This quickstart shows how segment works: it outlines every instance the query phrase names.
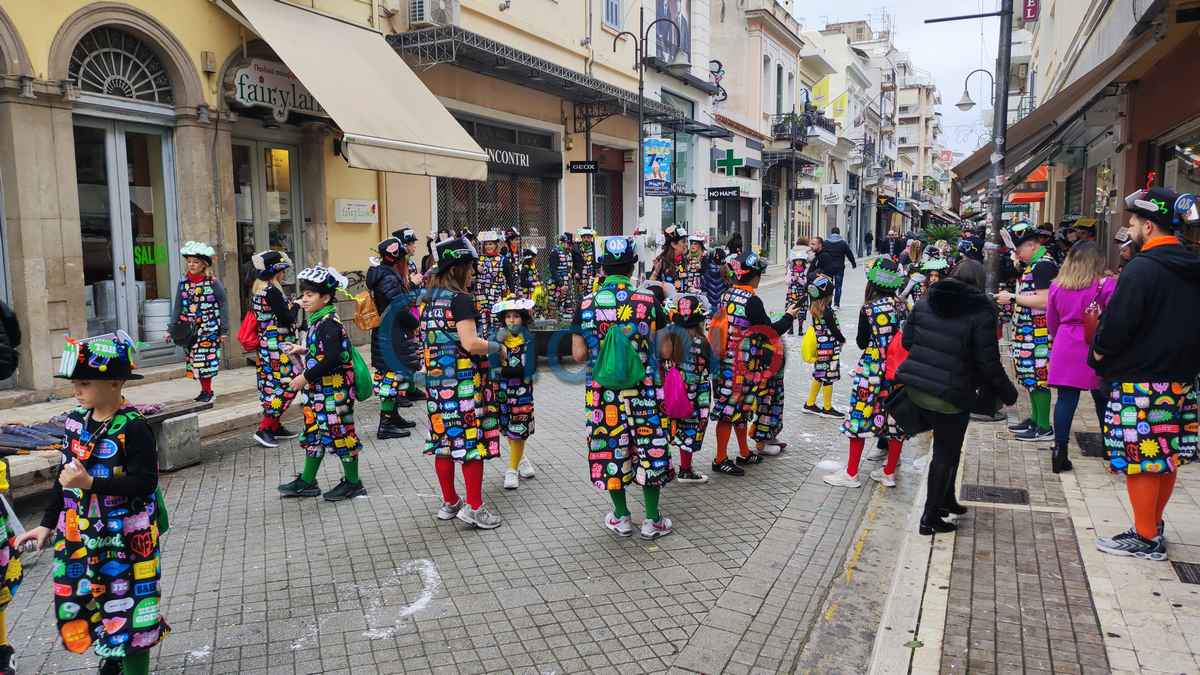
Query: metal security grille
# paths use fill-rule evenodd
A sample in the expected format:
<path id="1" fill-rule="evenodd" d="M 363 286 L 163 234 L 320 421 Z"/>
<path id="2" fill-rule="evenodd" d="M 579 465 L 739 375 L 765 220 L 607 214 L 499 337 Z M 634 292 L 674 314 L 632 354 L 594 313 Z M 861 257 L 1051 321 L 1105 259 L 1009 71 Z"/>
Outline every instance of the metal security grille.
<path id="1" fill-rule="evenodd" d="M 960 499 L 967 501 L 989 503 L 1029 505 L 1029 496 L 1026 489 L 985 485 L 963 484 L 961 490 Z"/>
<path id="2" fill-rule="evenodd" d="M 623 225 L 622 173 L 603 169 L 592 175 L 593 184 L 594 214 L 594 228 L 599 236 L 614 236 L 624 234 Z"/>
<path id="3" fill-rule="evenodd" d="M 474 233 L 515 227 L 521 232 L 524 245 L 534 244 L 542 253 L 556 244 L 558 232 L 558 180 L 490 171 L 486 181 L 439 178 L 437 182 L 437 216 L 439 227 L 452 229 L 457 232 L 468 231 Z M 545 268 L 545 255 L 539 255 L 539 268 Z"/>

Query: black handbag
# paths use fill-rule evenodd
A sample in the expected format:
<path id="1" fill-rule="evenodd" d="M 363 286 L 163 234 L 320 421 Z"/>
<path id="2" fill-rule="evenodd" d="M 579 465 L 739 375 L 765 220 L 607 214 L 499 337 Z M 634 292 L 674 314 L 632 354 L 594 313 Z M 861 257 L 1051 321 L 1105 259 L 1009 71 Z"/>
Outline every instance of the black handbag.
<path id="1" fill-rule="evenodd" d="M 896 385 L 883 403 L 884 410 L 895 420 L 897 426 L 907 435 L 912 436 L 928 431 L 932 428 L 920 413 L 921 408 L 909 398 L 906 385 Z"/>
<path id="2" fill-rule="evenodd" d="M 193 322 L 181 318 L 175 323 L 170 332 L 172 341 L 177 345 L 185 349 L 190 349 L 197 339 L 197 331 L 196 326 Z"/>

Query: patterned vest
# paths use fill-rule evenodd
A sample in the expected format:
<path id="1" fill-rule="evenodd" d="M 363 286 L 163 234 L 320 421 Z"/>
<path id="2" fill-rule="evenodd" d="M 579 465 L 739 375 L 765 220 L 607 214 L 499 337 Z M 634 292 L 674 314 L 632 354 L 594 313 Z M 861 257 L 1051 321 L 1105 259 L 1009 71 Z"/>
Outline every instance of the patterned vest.
<path id="1" fill-rule="evenodd" d="M 205 333 L 214 333 L 218 331 L 221 322 L 220 307 L 216 299 L 214 289 L 212 277 L 206 277 L 198 283 L 191 282 L 186 275 L 180 281 L 180 291 L 183 297 L 183 316 L 196 323 L 198 331 Z"/>
<path id="2" fill-rule="evenodd" d="M 258 330 L 261 345 L 272 351 L 279 350 L 279 341 L 285 341 L 293 332 L 290 326 L 281 325 L 277 317 L 266 301 L 266 290 L 253 295 L 251 304 L 257 320 Z M 284 294 L 284 300 L 290 310 L 294 310 L 294 302 Z"/>
<path id="3" fill-rule="evenodd" d="M 1016 295 L 1032 295 L 1036 294 L 1033 275 L 1033 269 L 1038 264 L 1049 264 L 1057 266 L 1052 257 L 1045 253 L 1043 248 L 1043 255 L 1030 261 L 1018 281 Z M 1017 326 L 1029 325 L 1041 328 L 1046 328 L 1045 309 L 1036 309 L 1026 306 L 1018 305 L 1014 303 L 1013 324 Z M 1048 342 L 1048 335 L 1036 337 L 1046 337 Z"/>

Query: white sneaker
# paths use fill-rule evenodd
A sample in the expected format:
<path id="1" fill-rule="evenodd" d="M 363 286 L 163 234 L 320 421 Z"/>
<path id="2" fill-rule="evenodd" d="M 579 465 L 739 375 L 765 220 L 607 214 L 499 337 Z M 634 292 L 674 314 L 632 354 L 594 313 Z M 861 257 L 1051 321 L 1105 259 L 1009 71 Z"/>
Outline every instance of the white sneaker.
<path id="1" fill-rule="evenodd" d="M 896 483 L 894 473 L 890 474 L 884 473 L 882 466 L 873 470 L 870 475 L 870 478 L 889 487 L 895 487 Z"/>
<path id="2" fill-rule="evenodd" d="M 465 523 L 470 524 L 482 529 L 494 529 L 500 525 L 502 521 L 498 515 L 492 514 L 490 512 L 485 504 L 481 504 L 478 509 L 473 509 L 468 505 L 464 505 L 457 514 L 457 518 Z"/>
<path id="3" fill-rule="evenodd" d="M 617 519 L 614 513 L 610 512 L 606 517 L 605 522 L 606 527 L 618 535 L 626 538 L 632 534 L 632 527 L 630 515 Z"/>
<path id="4" fill-rule="evenodd" d="M 647 519 L 643 521 L 641 529 L 641 538 L 650 540 L 665 536 L 672 532 L 672 521 L 668 518 L 660 515 L 660 519 L 657 521 Z"/>
<path id="5" fill-rule="evenodd" d="M 862 486 L 857 476 L 850 476 L 845 470 L 841 470 L 834 474 L 827 475 L 823 477 L 824 482 L 833 486 L 857 488 Z"/>
<path id="6" fill-rule="evenodd" d="M 516 490 L 519 486 L 519 475 L 517 470 L 509 468 L 506 472 L 503 484 L 503 488 L 509 490 Z"/>
<path id="7" fill-rule="evenodd" d="M 454 518 L 464 506 L 464 500 L 460 497 L 458 501 L 453 504 L 446 502 L 445 501 L 435 517 L 440 520 L 449 520 Z"/>
<path id="8" fill-rule="evenodd" d="M 877 461 L 886 460 L 888 453 L 888 449 L 882 449 L 875 447 L 867 454 L 866 459 L 869 461 Z"/>
<path id="9" fill-rule="evenodd" d="M 521 478 L 533 478 L 536 474 L 536 468 L 530 460 L 526 457 L 522 457 L 522 458 L 518 465 L 518 470 Z"/>
<path id="10" fill-rule="evenodd" d="M 761 443 L 757 445 L 757 452 L 760 454 L 770 456 L 774 456 L 779 454 L 781 450 L 780 446 L 774 445 L 767 443 Z"/>

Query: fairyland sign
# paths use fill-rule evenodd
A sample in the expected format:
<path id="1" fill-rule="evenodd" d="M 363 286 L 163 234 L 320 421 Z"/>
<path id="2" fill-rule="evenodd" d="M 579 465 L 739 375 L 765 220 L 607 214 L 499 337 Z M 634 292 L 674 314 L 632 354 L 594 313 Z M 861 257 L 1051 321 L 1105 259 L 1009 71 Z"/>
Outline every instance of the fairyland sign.
<path id="1" fill-rule="evenodd" d="M 285 123 L 291 110 L 310 115 L 328 117 L 328 114 L 296 76 L 284 64 L 260 59 L 251 59 L 247 65 L 234 72 L 228 96 L 231 100 L 247 107 L 266 107 L 271 109 L 275 120 Z"/>

